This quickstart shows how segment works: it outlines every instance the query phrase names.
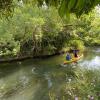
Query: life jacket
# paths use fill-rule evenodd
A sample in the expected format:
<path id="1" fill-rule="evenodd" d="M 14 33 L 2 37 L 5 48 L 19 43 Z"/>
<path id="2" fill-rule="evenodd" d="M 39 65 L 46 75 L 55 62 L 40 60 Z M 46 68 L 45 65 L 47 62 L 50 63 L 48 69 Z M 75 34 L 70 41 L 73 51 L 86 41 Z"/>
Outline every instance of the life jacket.
<path id="1" fill-rule="evenodd" d="M 70 55 L 67 55 L 66 58 L 66 60 L 70 60 L 71 59 Z"/>

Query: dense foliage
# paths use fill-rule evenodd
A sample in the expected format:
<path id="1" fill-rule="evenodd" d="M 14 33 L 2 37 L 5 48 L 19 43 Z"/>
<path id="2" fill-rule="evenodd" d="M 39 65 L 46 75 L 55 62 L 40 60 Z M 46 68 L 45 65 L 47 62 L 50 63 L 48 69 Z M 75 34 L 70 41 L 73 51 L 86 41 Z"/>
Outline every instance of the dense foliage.
<path id="1" fill-rule="evenodd" d="M 99 41 L 100 35 L 100 27 L 99 29 L 100 25 L 99 23 L 98 23 L 100 19 L 99 10 L 97 7 L 96 9 L 91 12 L 87 15 L 84 15 L 79 18 L 80 19 L 75 19 L 73 23 L 73 20 L 72 22 L 74 26 L 73 27 L 73 34 L 77 35 L 75 37 L 80 39 L 81 40 L 85 43 L 85 45 L 91 46 L 95 45 L 96 47 L 98 45 L 99 47 L 100 43 L 100 39 Z"/>
<path id="2" fill-rule="evenodd" d="M 2 15 L 6 15 L 7 16 L 11 15 L 11 12 L 13 12 L 13 8 L 16 6 L 16 2 L 18 1 L 21 5 L 23 2 L 27 4 L 30 3 L 31 5 L 31 3 L 35 5 L 36 3 L 39 7 L 42 6 L 44 3 L 45 2 L 48 7 L 51 6 L 55 6 L 59 11 L 59 13 L 61 17 L 66 17 L 67 19 L 70 13 L 74 13 L 78 16 L 82 15 L 83 13 L 87 13 L 93 8 L 97 5 L 100 4 L 100 0 L 2 0 L 0 2 L 0 13 L 1 11 Z"/>
<path id="3" fill-rule="evenodd" d="M 17 56 L 30 55 L 34 56 L 41 55 L 48 55 L 55 54 L 55 53 L 70 49 L 72 47 L 78 48 L 83 50 L 84 46 L 84 44 L 89 46 L 100 45 L 100 39 L 99 41 L 100 35 L 99 33 L 100 31 L 99 25 L 100 27 L 99 21 L 100 19 L 99 14 L 96 9 L 89 13 L 89 15 L 85 15 L 81 16 L 78 20 L 73 13 L 70 18 L 70 21 L 67 21 L 67 23 L 59 17 L 58 11 L 55 8 L 55 7 L 46 8 L 45 6 L 42 6 L 42 8 L 38 8 L 37 6 L 31 7 L 30 5 L 32 4 L 23 4 L 23 6 L 17 6 L 15 9 L 15 11 L 12 18 L 9 18 L 9 20 L 1 19 L 0 22 L 0 54 L 1 56 L 8 55 Z"/>
<path id="4" fill-rule="evenodd" d="M 33 54 L 34 56 L 38 54 L 49 54 L 50 52 L 52 53 L 56 51 L 59 51 L 63 46 L 64 40 L 65 42 L 66 37 L 64 33 L 60 32 L 62 27 L 61 28 L 62 22 L 62 21 L 58 15 L 57 14 L 56 16 L 57 12 L 54 8 L 46 10 L 44 9 L 40 9 L 36 7 L 33 8 L 29 6 L 31 5 L 27 5 L 25 6 L 16 8 L 15 11 L 14 15 L 12 18 L 8 20 L 2 19 L 1 22 L 0 27 L 1 25 L 0 31 L 1 35 L 0 40 L 0 47 L 1 55 L 8 55 L 6 54 L 16 55 L 16 54 L 21 56 L 22 55 L 28 55 Z M 49 11 L 49 15 L 48 13 Z"/>

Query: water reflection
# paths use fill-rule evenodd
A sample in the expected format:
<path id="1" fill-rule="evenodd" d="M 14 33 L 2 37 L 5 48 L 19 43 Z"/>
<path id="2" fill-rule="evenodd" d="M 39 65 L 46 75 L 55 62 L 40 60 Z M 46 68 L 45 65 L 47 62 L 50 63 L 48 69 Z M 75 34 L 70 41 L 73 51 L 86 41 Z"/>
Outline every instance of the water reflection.
<path id="1" fill-rule="evenodd" d="M 100 68 L 100 57 L 99 56 L 95 56 L 93 59 L 89 60 L 84 60 L 81 64 L 80 62 L 80 66 L 90 68 Z"/>
<path id="2" fill-rule="evenodd" d="M 98 49 L 92 50 L 95 52 L 100 53 L 100 48 L 96 48 Z"/>
<path id="3" fill-rule="evenodd" d="M 48 82 L 48 88 L 51 88 L 52 87 L 52 83 L 49 73 L 45 73 L 44 76 L 45 78 Z"/>

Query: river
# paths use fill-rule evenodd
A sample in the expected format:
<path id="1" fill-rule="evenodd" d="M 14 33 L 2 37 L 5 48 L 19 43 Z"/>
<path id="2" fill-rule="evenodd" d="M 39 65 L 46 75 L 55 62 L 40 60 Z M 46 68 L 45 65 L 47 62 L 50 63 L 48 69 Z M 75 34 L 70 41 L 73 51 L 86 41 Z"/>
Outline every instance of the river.
<path id="1" fill-rule="evenodd" d="M 65 84 L 71 81 L 72 80 L 72 76 L 74 76 L 74 71 L 79 68 L 85 69 L 84 68 L 91 70 L 94 69 L 100 69 L 100 48 L 96 48 L 94 49 L 88 49 L 87 52 L 84 53 L 84 57 L 79 61 L 77 65 L 71 66 L 62 67 L 58 64 L 60 64 L 64 61 L 65 57 L 65 54 L 52 57 L 44 59 L 34 59 L 26 60 L 22 62 L 15 62 L 10 64 L 6 63 L 4 64 L 0 64 L 0 100 L 72 100 L 70 99 L 64 99 L 65 93 L 62 88 L 64 88 Z M 85 98 L 84 100 L 86 100 Z"/>

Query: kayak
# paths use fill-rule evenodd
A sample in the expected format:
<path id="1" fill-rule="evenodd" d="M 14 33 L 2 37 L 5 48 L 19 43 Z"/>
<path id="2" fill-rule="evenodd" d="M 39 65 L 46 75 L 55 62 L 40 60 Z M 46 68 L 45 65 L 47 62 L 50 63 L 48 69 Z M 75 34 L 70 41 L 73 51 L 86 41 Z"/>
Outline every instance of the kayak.
<path id="1" fill-rule="evenodd" d="M 83 57 L 83 54 L 81 55 L 80 56 L 76 58 L 77 57 L 73 57 L 71 60 L 67 61 L 69 60 L 64 61 L 63 65 L 64 65 L 77 62 L 78 61 Z"/>

